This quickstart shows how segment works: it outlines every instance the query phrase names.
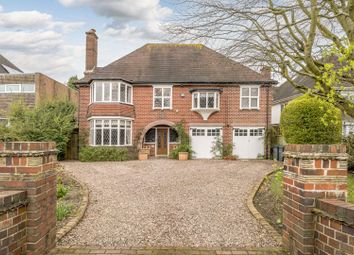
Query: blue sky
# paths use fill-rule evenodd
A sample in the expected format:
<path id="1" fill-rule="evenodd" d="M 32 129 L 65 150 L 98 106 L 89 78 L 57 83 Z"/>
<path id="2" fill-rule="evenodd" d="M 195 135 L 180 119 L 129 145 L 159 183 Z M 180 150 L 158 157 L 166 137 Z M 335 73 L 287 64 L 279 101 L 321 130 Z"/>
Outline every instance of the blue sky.
<path id="1" fill-rule="evenodd" d="M 160 41 L 165 37 L 161 27 L 173 15 L 175 6 L 171 0 L 37 0 L 0 0 L 0 53 L 26 72 L 42 72 L 64 83 L 72 75 L 82 76 L 84 67 L 85 45 L 85 32 L 91 28 L 95 28 L 99 37 L 99 66 L 103 66 L 147 43 Z"/>

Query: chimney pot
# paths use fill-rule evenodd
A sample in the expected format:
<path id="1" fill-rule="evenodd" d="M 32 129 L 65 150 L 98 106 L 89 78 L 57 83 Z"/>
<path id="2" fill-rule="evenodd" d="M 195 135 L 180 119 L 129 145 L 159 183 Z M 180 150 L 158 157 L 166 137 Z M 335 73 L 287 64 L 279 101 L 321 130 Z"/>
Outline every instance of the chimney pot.
<path id="1" fill-rule="evenodd" d="M 96 30 L 94 29 L 90 29 L 90 30 L 86 32 L 86 62 L 85 73 L 88 73 L 93 71 L 97 66 L 97 57 L 98 53 L 97 52 L 98 38 L 96 34 Z"/>

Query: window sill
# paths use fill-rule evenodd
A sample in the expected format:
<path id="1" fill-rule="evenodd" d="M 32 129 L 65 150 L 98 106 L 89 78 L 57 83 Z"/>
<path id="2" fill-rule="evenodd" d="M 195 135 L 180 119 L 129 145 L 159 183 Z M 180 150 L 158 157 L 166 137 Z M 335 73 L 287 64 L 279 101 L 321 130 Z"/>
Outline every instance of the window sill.
<path id="1" fill-rule="evenodd" d="M 153 110 L 159 110 L 163 111 L 164 110 L 168 110 L 172 111 L 174 109 L 172 108 L 153 108 Z"/>
<path id="2" fill-rule="evenodd" d="M 90 144 L 89 146 L 94 147 L 125 147 L 134 146 L 132 144 L 126 145 L 94 145 Z"/>
<path id="3" fill-rule="evenodd" d="M 261 109 L 259 108 L 240 108 L 241 111 L 258 111 Z"/>
<path id="4" fill-rule="evenodd" d="M 117 102 L 92 102 L 88 105 L 101 104 L 120 104 L 133 106 L 133 104 L 131 103 Z"/>

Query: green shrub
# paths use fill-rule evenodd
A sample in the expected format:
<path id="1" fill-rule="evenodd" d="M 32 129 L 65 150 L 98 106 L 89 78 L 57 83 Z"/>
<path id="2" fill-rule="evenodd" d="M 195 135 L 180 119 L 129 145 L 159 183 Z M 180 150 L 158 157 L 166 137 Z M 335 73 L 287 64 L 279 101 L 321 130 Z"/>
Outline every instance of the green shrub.
<path id="1" fill-rule="evenodd" d="M 43 103 L 33 109 L 26 106 L 20 101 L 11 105 L 10 113 L 9 114 L 10 126 L 6 127 L 2 126 L 0 129 L 0 140 L 5 141 L 55 141 L 60 156 L 63 153 L 74 129 L 76 128 L 76 123 L 75 119 L 76 107 L 72 102 L 64 101 L 54 101 Z"/>
<path id="2" fill-rule="evenodd" d="M 80 149 L 79 156 L 79 160 L 84 162 L 95 161 L 123 161 L 128 160 L 128 151 L 126 148 L 104 147 L 83 147 L 81 148 Z"/>
<path id="3" fill-rule="evenodd" d="M 190 139 L 189 135 L 185 132 L 184 126 L 184 122 L 182 121 L 181 121 L 175 125 L 174 128 L 176 129 L 180 143 L 170 154 L 170 156 L 174 159 L 178 159 L 178 156 L 179 152 L 188 152 L 189 156 L 190 159 L 193 153 L 192 148 L 190 144 Z"/>
<path id="4" fill-rule="evenodd" d="M 59 201 L 57 202 L 56 211 L 56 217 L 58 221 L 62 221 L 63 220 L 69 216 L 73 209 L 73 205 L 70 204 L 64 201 Z"/>
<path id="5" fill-rule="evenodd" d="M 274 178 L 271 180 L 270 185 L 270 190 L 273 195 L 273 196 L 277 201 L 281 201 L 283 196 L 283 183 L 282 185 L 283 179 L 283 175 L 284 173 L 282 167 L 278 167 L 276 170 L 276 172 L 274 174 Z"/>
<path id="6" fill-rule="evenodd" d="M 69 188 L 65 186 L 62 182 L 62 181 L 61 177 L 58 177 L 57 184 L 57 197 L 58 199 L 62 198 L 66 196 L 69 190 Z"/>
<path id="7" fill-rule="evenodd" d="M 304 95 L 290 102 L 284 109 L 281 116 L 281 131 L 287 143 L 298 144 L 333 144 L 341 142 L 342 128 L 341 114 L 340 110 L 333 106 L 333 105 L 318 98 L 312 97 L 309 95 Z"/>
<path id="8" fill-rule="evenodd" d="M 220 159 L 221 158 L 229 158 L 232 156 L 233 150 L 233 144 L 227 144 L 223 143 L 221 137 L 219 136 L 217 137 L 216 137 L 212 144 L 211 150 L 212 154 L 213 152 L 214 158 Z"/>
<path id="9" fill-rule="evenodd" d="M 347 148 L 347 152 L 349 157 L 348 158 L 348 170 L 353 171 L 354 169 L 354 134 L 351 134 L 346 137 L 344 137 L 343 142 L 346 144 Z"/>

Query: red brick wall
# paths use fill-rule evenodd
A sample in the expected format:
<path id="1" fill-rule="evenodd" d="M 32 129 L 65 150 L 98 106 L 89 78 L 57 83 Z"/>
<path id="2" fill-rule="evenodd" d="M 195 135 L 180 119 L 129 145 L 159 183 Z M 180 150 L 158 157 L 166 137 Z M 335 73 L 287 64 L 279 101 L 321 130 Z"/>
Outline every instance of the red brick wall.
<path id="1" fill-rule="evenodd" d="M 290 250 L 294 254 L 315 254 L 315 231 L 316 215 L 313 213 L 315 209 L 317 199 L 328 198 L 345 199 L 347 192 L 347 157 L 345 145 L 287 145 L 284 153 L 283 204 L 283 244 L 285 248 Z M 326 253 L 317 253 L 320 254 L 328 254 Z"/>
<path id="2" fill-rule="evenodd" d="M 26 225 L 27 215 L 26 206 L 28 203 L 26 192 L 22 191 L 2 191 L 0 194 L 0 255 L 7 255 L 9 254 L 14 255 L 18 255 L 25 254 L 26 246 Z"/>
<path id="3" fill-rule="evenodd" d="M 9 143 L 0 143 L 0 191 L 5 190 L 22 190 L 27 192 L 27 197 L 29 201 L 27 208 L 27 219 L 26 254 L 30 255 L 35 254 L 48 254 L 49 250 L 55 247 L 56 227 L 56 174 L 55 170 L 56 164 L 56 154 L 55 143 L 49 142 L 11 142 Z"/>
<path id="4" fill-rule="evenodd" d="M 354 254 L 354 205 L 334 199 L 323 199 L 317 201 L 315 213 L 317 214 L 315 232 L 315 254 L 335 254 L 350 255 Z"/>
<path id="5" fill-rule="evenodd" d="M 167 120 L 175 123 L 185 119 L 187 124 L 192 123 L 198 124 L 217 123 L 224 125 L 224 141 L 228 143 L 232 142 L 231 134 L 233 126 L 253 126 L 266 127 L 267 101 L 266 97 L 268 88 L 262 86 L 260 89 L 260 110 L 240 110 L 240 90 L 239 86 L 222 86 L 216 85 L 204 86 L 206 85 L 181 86 L 177 85 L 173 86 L 173 93 L 172 110 L 153 110 L 153 86 L 144 86 L 134 85 L 133 90 L 133 109 L 126 105 L 108 104 L 107 103 L 95 106 L 89 106 L 90 98 L 90 91 L 89 87 L 80 87 L 79 120 L 79 126 L 82 133 L 89 128 L 89 124 L 87 120 L 88 116 L 110 115 L 113 114 L 135 118 L 133 125 L 133 139 L 136 139 L 139 134 L 149 123 L 160 120 Z M 220 98 L 220 111 L 212 114 L 206 122 L 198 113 L 191 111 L 192 105 L 192 94 L 188 91 L 192 88 L 219 88 L 223 89 Z M 269 107 L 268 111 L 270 124 L 271 113 L 272 88 L 269 88 Z M 181 94 L 185 95 L 183 98 Z"/>

